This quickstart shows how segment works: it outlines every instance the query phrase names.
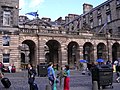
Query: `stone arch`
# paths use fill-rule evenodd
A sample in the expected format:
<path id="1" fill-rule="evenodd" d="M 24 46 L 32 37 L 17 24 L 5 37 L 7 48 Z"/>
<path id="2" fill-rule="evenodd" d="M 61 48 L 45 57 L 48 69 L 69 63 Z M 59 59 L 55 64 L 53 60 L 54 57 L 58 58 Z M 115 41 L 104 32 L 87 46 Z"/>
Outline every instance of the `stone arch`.
<path id="1" fill-rule="evenodd" d="M 77 42 L 73 41 L 69 42 L 69 43 L 67 47 L 68 56 L 67 54 L 68 59 L 68 63 L 72 69 L 73 68 L 74 68 L 79 61 L 80 56 L 79 53 L 79 46 Z"/>
<path id="2" fill-rule="evenodd" d="M 99 58 L 106 60 L 107 58 L 106 51 L 106 47 L 104 43 L 100 42 L 99 44 L 98 42 L 97 49 L 97 59 L 101 59 Z"/>
<path id="3" fill-rule="evenodd" d="M 62 61 L 61 60 L 61 56 L 60 58 L 61 54 L 61 47 L 60 43 L 56 40 L 48 40 L 50 41 L 46 42 L 45 49 L 45 53 L 46 51 L 45 55 L 46 61 L 47 63 L 52 62 L 54 63 L 54 68 L 59 69 L 59 67 L 62 65 L 60 65 Z"/>
<path id="4" fill-rule="evenodd" d="M 116 42 L 112 45 L 112 62 L 116 61 L 114 60 L 119 60 L 120 58 L 120 44 Z"/>
<path id="5" fill-rule="evenodd" d="M 94 46 L 91 44 L 93 43 L 87 42 L 83 45 L 83 59 L 87 60 L 89 62 L 93 62 L 94 60 Z"/>
<path id="6" fill-rule="evenodd" d="M 20 47 L 21 53 L 21 60 L 24 61 L 20 63 L 22 64 L 23 62 L 26 66 L 29 62 L 30 63 L 35 67 L 36 67 L 37 62 L 36 64 L 37 60 L 37 54 L 36 56 L 37 50 L 36 45 L 34 41 L 30 40 L 27 39 L 27 40 L 22 41 L 22 44 L 20 45 L 21 49 Z M 22 60 L 25 59 L 27 60 Z M 24 65 L 23 64 L 23 66 L 24 66 Z"/>

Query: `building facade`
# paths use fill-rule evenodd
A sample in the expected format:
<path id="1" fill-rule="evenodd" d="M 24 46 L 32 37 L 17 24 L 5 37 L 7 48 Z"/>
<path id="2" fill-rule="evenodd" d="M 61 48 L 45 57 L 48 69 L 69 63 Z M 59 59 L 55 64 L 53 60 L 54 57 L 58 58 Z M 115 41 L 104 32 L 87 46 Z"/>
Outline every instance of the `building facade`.
<path id="1" fill-rule="evenodd" d="M 86 12 L 82 15 L 79 15 L 69 14 L 64 21 L 60 18 L 54 22 L 53 22 L 48 18 L 43 18 L 41 19 L 37 17 L 36 19 L 32 20 L 30 20 L 26 17 L 22 16 L 18 17 L 19 11 L 19 4 L 18 0 L 3 0 L 5 1 L 0 1 L 1 22 L 0 23 L 0 51 L 1 49 L 0 56 L 0 61 L 4 63 L 7 67 L 10 64 L 14 64 L 16 67 L 18 71 L 23 68 L 26 68 L 27 63 L 32 63 L 35 67 L 39 64 L 42 63 L 46 63 L 53 62 L 56 68 L 58 69 L 62 66 L 66 64 L 69 64 L 72 69 L 75 65 L 79 66 L 79 60 L 81 59 L 85 59 L 89 62 L 95 62 L 97 58 L 98 59 L 101 58 L 105 60 L 105 62 L 108 60 L 114 62 L 115 60 L 120 58 L 120 43 L 119 30 L 116 28 L 119 28 L 119 22 L 120 22 L 119 18 L 114 20 L 112 16 L 113 21 L 109 22 L 105 26 L 104 23 L 105 18 L 102 14 L 103 20 L 102 18 L 102 23 L 100 26 L 96 24 L 97 20 L 97 13 L 98 8 L 102 7 L 102 5 L 107 6 L 103 4 L 110 3 L 109 5 L 113 5 L 109 7 L 113 7 L 117 10 L 118 8 L 115 3 L 118 0 L 109 0 L 106 2 L 97 7 L 92 9 L 90 8 L 91 13 L 96 16 L 92 16 L 95 18 L 92 18 L 94 22 L 93 27 L 90 26 L 90 22 L 88 23 L 89 19 L 87 17 L 89 16 L 89 12 L 84 11 Z M 108 34 L 102 32 L 105 31 L 105 32 L 110 29 L 112 29 L 111 32 L 107 33 Z M 112 12 L 113 9 L 109 10 Z M 85 23 L 84 20 L 84 16 L 85 18 Z M 108 29 L 108 25 L 110 26 Z M 100 31 L 100 33 L 96 32 Z"/>

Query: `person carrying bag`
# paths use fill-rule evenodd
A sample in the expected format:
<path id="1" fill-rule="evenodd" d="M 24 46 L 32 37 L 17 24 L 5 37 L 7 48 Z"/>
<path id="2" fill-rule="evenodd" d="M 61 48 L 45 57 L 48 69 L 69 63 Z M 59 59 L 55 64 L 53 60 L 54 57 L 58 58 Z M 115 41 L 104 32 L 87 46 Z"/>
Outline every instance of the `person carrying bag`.
<path id="1" fill-rule="evenodd" d="M 34 82 L 36 74 L 35 68 L 34 70 L 33 67 L 31 64 L 28 64 L 28 83 L 30 87 L 30 90 L 38 90 L 37 84 L 35 83 Z"/>

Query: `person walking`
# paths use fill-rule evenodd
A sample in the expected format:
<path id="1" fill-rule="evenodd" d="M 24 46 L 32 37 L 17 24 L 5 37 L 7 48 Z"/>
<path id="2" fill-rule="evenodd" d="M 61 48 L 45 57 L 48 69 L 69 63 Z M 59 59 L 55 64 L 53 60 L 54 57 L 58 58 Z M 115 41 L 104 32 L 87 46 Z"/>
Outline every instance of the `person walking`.
<path id="1" fill-rule="evenodd" d="M 116 76 L 117 74 L 116 82 L 118 82 L 119 84 L 120 80 L 119 82 L 120 76 L 120 64 L 119 62 L 116 66 Z"/>
<path id="2" fill-rule="evenodd" d="M 11 64 L 9 64 L 8 69 L 9 69 L 9 73 L 13 72 L 12 71 L 12 67 Z"/>
<path id="3" fill-rule="evenodd" d="M 28 64 L 28 83 L 30 87 L 30 90 L 34 90 L 33 87 L 34 82 L 36 74 L 36 70 L 33 68 L 32 64 Z"/>
<path id="4" fill-rule="evenodd" d="M 70 84 L 69 86 L 70 82 L 70 74 L 69 65 L 65 65 L 64 74 L 64 78 L 65 76 L 64 81 L 64 90 L 70 90 Z"/>
<path id="5" fill-rule="evenodd" d="M 53 68 L 53 63 L 51 62 L 49 62 L 47 70 L 48 74 L 48 79 L 49 79 L 52 90 L 56 90 L 57 89 L 56 86 L 56 77 L 55 72 Z"/>
<path id="6" fill-rule="evenodd" d="M 0 62 L 0 67 L 1 71 L 3 68 L 3 64 L 4 63 Z"/>

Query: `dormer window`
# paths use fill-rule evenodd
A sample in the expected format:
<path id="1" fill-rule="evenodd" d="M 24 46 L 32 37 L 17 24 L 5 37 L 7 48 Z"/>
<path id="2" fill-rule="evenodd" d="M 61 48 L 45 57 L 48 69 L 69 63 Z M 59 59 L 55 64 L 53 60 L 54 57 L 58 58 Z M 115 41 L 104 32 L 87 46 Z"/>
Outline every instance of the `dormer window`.
<path id="1" fill-rule="evenodd" d="M 83 18 L 83 21 L 86 21 L 85 15 Z"/>
<path id="2" fill-rule="evenodd" d="M 107 14 L 107 22 L 111 22 L 111 13 L 107 13 L 106 16 Z"/>
<path id="3" fill-rule="evenodd" d="M 120 5 L 120 0 L 116 0 L 116 4 L 119 5 Z"/>
<path id="4" fill-rule="evenodd" d="M 99 16 L 101 14 L 101 10 L 99 8 L 97 12 L 98 14 Z"/>
<path id="5" fill-rule="evenodd" d="M 83 16 L 83 23 L 86 23 L 86 18 L 87 17 Z"/>
<path id="6" fill-rule="evenodd" d="M 102 18 L 100 16 L 98 19 L 98 25 L 100 26 L 102 23 Z"/>
<path id="7" fill-rule="evenodd" d="M 90 23 L 90 28 L 93 28 L 93 20 L 91 20 Z"/>
<path id="8" fill-rule="evenodd" d="M 93 14 L 91 12 L 90 14 L 90 18 L 93 18 Z"/>
<path id="9" fill-rule="evenodd" d="M 106 10 L 110 10 L 110 5 L 108 5 L 110 4 L 106 5 Z"/>

